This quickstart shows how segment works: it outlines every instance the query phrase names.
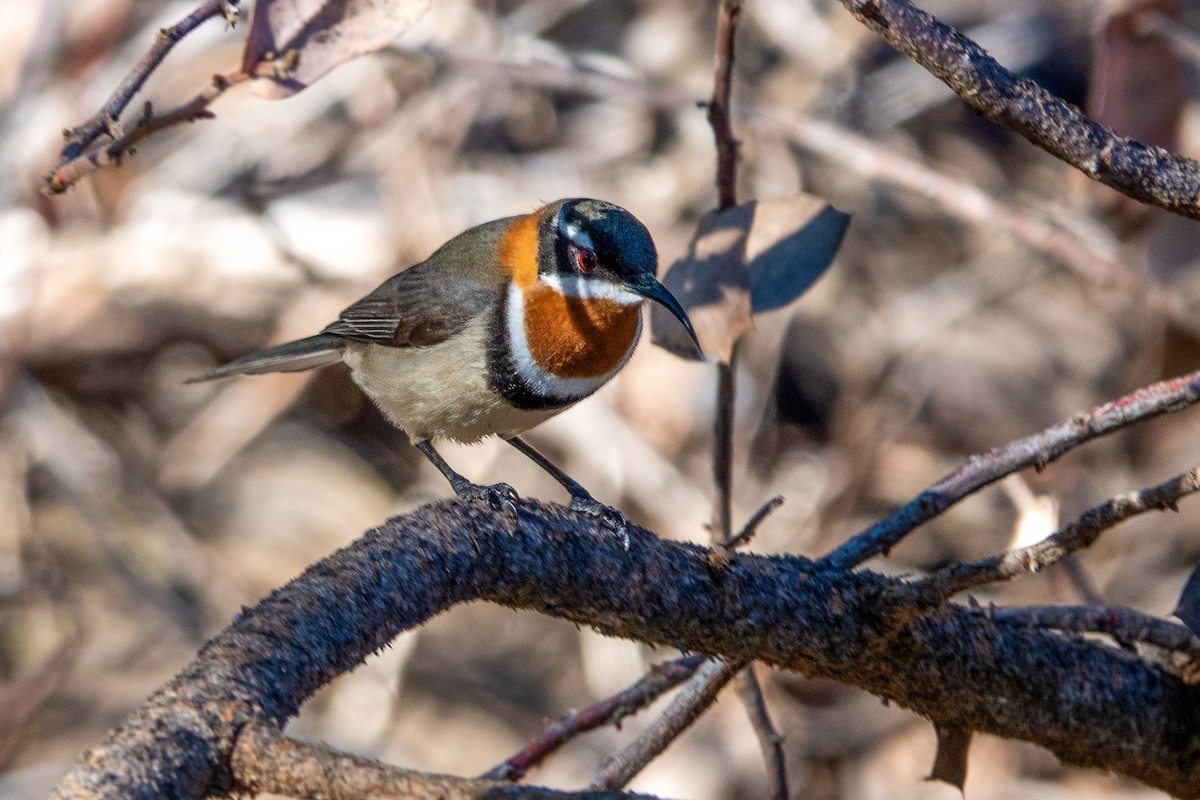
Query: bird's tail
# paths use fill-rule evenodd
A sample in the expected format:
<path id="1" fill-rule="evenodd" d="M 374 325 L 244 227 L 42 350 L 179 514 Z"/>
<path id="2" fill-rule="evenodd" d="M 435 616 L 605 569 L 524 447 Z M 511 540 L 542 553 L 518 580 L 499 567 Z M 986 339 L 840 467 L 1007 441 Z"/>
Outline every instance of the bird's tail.
<path id="1" fill-rule="evenodd" d="M 251 353 L 222 366 L 217 367 L 186 381 L 190 384 L 234 375 L 300 371 L 336 363 L 342 360 L 342 349 L 346 340 L 334 334 L 323 333 Z"/>

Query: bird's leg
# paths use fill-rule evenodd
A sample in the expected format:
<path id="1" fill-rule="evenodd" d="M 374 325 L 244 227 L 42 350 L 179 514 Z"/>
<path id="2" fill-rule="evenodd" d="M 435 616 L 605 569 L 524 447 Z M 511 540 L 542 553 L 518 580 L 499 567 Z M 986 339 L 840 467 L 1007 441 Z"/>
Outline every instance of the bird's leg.
<path id="1" fill-rule="evenodd" d="M 473 483 L 457 472 L 444 460 L 427 439 L 414 440 L 413 444 L 433 463 L 449 482 L 458 497 L 465 500 L 483 504 L 493 510 L 516 515 L 515 503 L 518 497 L 513 488 L 504 482 L 488 486 Z"/>
<path id="2" fill-rule="evenodd" d="M 514 436 L 506 440 L 513 446 L 532 460 L 553 477 L 569 492 L 571 498 L 570 509 L 598 517 L 606 526 L 624 538 L 626 548 L 628 548 L 627 521 L 619 510 L 599 502 L 580 484 L 568 475 L 538 451 L 518 436 Z"/>

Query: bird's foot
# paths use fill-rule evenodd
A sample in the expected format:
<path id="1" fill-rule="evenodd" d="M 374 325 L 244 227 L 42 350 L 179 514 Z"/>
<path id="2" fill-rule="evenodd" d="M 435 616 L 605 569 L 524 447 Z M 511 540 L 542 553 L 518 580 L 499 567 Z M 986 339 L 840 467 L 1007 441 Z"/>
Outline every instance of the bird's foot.
<path id="1" fill-rule="evenodd" d="M 628 551 L 630 544 L 628 529 L 629 523 L 621 512 L 615 508 L 599 502 L 589 494 L 573 494 L 569 506 L 571 510 L 597 517 L 601 522 L 602 526 L 620 538 L 624 549 Z"/>
<path id="2" fill-rule="evenodd" d="M 491 510 L 515 516 L 516 512 L 516 503 L 519 499 L 515 490 L 506 483 L 499 483 L 491 485 L 480 485 L 464 480 L 460 482 L 453 482 L 452 487 L 459 498 L 481 505 Z"/>

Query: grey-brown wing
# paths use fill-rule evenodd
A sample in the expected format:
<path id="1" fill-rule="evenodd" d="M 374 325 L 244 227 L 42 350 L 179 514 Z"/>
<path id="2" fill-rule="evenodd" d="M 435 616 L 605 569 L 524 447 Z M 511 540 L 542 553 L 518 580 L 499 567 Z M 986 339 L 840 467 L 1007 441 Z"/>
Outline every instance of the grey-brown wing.
<path id="1" fill-rule="evenodd" d="M 398 274 L 342 312 L 339 319 L 325 328 L 325 332 L 360 341 L 368 341 L 397 347 L 426 346 L 441 342 L 465 328 L 468 322 L 493 303 L 493 289 L 470 279 L 448 280 L 421 268 L 423 263 Z"/>
<path id="2" fill-rule="evenodd" d="M 360 341 L 366 341 L 398 347 L 427 346 L 443 341 L 463 329 L 475 317 L 495 303 L 496 277 L 481 260 L 480 254 L 493 252 L 494 241 L 503 231 L 508 220 L 499 220 L 479 227 L 450 241 L 430 258 L 392 277 L 376 289 L 343 311 L 338 320 L 326 327 L 325 332 Z"/>

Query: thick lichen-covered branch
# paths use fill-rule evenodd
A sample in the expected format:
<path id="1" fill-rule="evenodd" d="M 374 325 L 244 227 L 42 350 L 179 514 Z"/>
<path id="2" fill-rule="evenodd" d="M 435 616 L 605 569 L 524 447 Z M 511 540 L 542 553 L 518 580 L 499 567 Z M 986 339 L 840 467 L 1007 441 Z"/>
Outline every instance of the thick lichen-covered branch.
<path id="1" fill-rule="evenodd" d="M 455 502 L 438 503 L 392 520 L 321 562 L 244 614 L 203 648 L 195 661 L 84 757 L 61 782 L 54 797 L 196 797 L 228 789 L 228 761 L 240 730 L 249 725 L 279 725 L 318 687 L 352 668 L 395 636 L 459 602 L 484 600 L 565 618 L 612 635 L 735 659 L 749 658 L 862 687 L 945 725 L 1039 743 L 1067 763 L 1109 769 L 1183 797 L 1200 797 L 1200 753 L 1191 745 L 1200 735 L 1200 689 L 1113 647 L 995 622 L 968 609 L 946 604 L 918 615 L 895 578 L 818 566 L 803 558 L 736 554 L 723 566 L 714 566 L 705 548 L 662 540 L 642 529 L 631 529 L 629 549 L 585 520 L 548 505 L 522 501 L 517 523 Z"/>

